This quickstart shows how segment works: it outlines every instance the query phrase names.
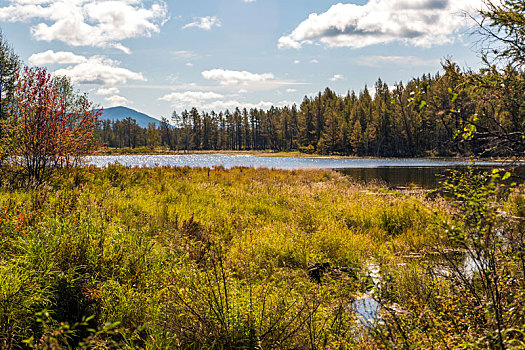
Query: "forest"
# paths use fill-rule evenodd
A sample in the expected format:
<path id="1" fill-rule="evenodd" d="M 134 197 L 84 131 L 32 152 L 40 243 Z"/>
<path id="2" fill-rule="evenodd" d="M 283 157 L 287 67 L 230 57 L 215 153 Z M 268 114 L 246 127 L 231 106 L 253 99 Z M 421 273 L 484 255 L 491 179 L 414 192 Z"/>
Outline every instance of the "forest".
<path id="1" fill-rule="evenodd" d="M 458 66 L 448 61 L 443 64 L 444 73 L 429 74 L 409 81 L 406 85 L 400 82 L 391 87 L 379 79 L 371 91 L 366 87 L 357 94 L 352 91 L 341 97 L 328 88 L 314 97 L 305 97 L 300 106 L 273 107 L 268 110 L 237 108 L 233 111 L 209 112 L 200 112 L 195 108 L 173 113 L 170 120 L 163 118 L 159 125 L 152 124 L 142 129 L 131 117 L 117 122 L 104 121 L 99 125 L 97 139 L 103 145 L 116 148 L 163 147 L 173 151 L 216 150 L 253 150 L 296 151 L 321 154 L 385 157 L 464 156 L 475 154 L 485 156 L 508 156 L 508 150 L 501 148 L 492 148 L 485 142 L 472 140 L 468 143 L 456 133 L 472 122 L 471 116 L 484 113 L 485 123 L 477 126 L 493 134 L 502 132 L 508 135 L 523 132 L 523 121 L 511 119 L 516 106 L 523 105 L 525 98 L 518 90 L 514 92 L 512 104 L 507 101 L 489 100 L 477 90 L 466 88 L 463 82 L 489 76 L 486 72 L 461 72 Z M 504 79 L 523 81 L 525 72 L 509 68 Z"/>

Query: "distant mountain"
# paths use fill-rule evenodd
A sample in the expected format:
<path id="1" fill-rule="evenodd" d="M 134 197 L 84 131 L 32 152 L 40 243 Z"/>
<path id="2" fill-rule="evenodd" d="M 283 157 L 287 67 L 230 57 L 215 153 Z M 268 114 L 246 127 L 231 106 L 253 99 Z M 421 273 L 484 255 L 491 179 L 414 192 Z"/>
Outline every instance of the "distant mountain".
<path id="1" fill-rule="evenodd" d="M 116 107 L 112 107 L 103 109 L 102 114 L 99 118 L 101 121 L 108 120 L 113 121 L 122 120 L 129 117 L 136 120 L 137 124 L 141 127 L 146 128 L 148 125 L 148 123 L 155 123 L 158 127 L 160 123 L 160 120 L 151 117 L 145 114 L 129 108 L 121 106 Z"/>

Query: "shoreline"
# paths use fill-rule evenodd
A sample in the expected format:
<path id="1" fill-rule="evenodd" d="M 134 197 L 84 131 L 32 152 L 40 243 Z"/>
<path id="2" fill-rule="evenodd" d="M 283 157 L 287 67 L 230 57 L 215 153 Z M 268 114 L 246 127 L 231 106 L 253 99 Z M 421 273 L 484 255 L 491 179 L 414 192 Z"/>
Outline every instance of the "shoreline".
<path id="1" fill-rule="evenodd" d="M 269 158 L 277 157 L 288 158 L 302 158 L 335 159 L 356 159 L 354 160 L 365 159 L 377 160 L 386 159 L 394 159 L 399 160 L 403 159 L 416 160 L 424 160 L 422 159 L 433 160 L 469 161 L 473 159 L 469 157 L 452 157 L 434 156 L 412 157 L 384 157 L 362 156 L 326 155 L 304 153 L 297 151 L 284 151 L 276 152 L 270 151 L 248 150 L 237 151 L 233 150 L 194 150 L 186 152 L 182 151 L 171 151 L 162 149 L 148 149 L 142 148 L 132 149 L 125 148 L 121 149 L 96 150 L 91 156 L 143 156 L 185 155 L 220 155 L 243 156 L 268 157 Z M 478 158 L 477 161 L 512 162 L 523 163 L 519 160 L 490 157 Z"/>

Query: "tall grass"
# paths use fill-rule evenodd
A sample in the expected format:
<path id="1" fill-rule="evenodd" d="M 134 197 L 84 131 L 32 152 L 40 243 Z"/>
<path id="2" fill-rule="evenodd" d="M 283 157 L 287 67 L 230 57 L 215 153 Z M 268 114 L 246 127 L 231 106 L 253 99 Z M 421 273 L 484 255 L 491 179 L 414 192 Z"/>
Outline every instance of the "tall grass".
<path id="1" fill-rule="evenodd" d="M 335 349 L 356 347 L 356 318 L 352 311 L 352 301 L 362 288 L 361 275 L 370 259 L 422 250 L 436 242 L 435 228 L 447 215 L 433 209 L 433 203 L 354 184 L 333 171 L 288 171 L 250 168 L 216 169 L 165 168 L 141 169 L 113 165 L 102 170 L 92 167 L 63 172 L 44 188 L 33 190 L 1 188 L 0 196 L 0 348 L 43 347 L 47 344 L 65 348 L 98 346 L 129 348 L 241 349 L 274 348 Z M 329 263 L 332 269 L 324 274 L 320 284 L 308 277 L 307 267 L 315 262 Z"/>

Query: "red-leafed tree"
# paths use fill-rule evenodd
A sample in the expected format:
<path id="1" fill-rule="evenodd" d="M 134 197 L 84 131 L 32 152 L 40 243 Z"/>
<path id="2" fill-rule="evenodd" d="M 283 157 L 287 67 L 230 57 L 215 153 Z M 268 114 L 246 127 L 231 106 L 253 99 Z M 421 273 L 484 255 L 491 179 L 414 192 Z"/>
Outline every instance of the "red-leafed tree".
<path id="1" fill-rule="evenodd" d="M 10 110 L 11 129 L 13 148 L 12 161 L 33 184 L 37 185 L 48 179 L 55 169 L 79 165 L 82 157 L 94 149 L 94 134 L 97 121 L 100 112 L 95 111 L 86 96 L 75 94 L 67 78 L 53 78 L 44 68 L 26 68 L 19 75 L 15 92 L 14 104 Z"/>

